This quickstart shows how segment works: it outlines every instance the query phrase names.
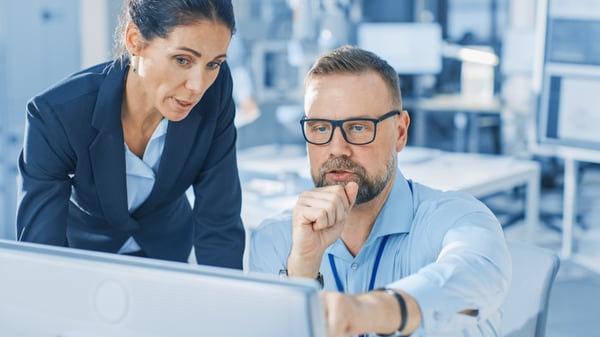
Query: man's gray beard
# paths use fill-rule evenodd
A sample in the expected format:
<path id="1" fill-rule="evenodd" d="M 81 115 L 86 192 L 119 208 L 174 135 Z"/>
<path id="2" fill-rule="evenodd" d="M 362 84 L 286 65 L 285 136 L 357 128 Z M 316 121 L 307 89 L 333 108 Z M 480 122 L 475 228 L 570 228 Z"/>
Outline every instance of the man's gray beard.
<path id="1" fill-rule="evenodd" d="M 383 176 L 372 179 L 368 177 L 365 168 L 353 162 L 346 157 L 338 157 L 329 159 L 320 169 L 317 177 L 313 177 L 313 181 L 316 187 L 322 187 L 332 185 L 340 185 L 345 186 L 347 182 L 334 182 L 326 181 L 325 177 L 326 173 L 332 169 L 339 169 L 353 172 L 355 176 L 350 181 L 356 182 L 359 188 L 355 203 L 356 205 L 368 202 L 372 200 L 380 194 L 391 179 L 395 171 L 396 161 L 396 156 L 392 155 L 386 166 L 386 171 Z"/>

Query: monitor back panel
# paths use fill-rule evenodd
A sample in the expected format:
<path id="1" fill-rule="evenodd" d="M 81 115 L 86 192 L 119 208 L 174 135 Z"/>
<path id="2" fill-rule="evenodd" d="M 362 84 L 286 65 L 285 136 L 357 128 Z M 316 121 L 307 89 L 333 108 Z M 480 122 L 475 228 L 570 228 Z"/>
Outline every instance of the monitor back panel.
<path id="1" fill-rule="evenodd" d="M 0 335 L 20 337 L 39 336 L 84 337 L 135 336 L 264 336 L 325 336 L 322 308 L 318 296 L 318 287 L 310 281 L 281 281 L 274 275 L 244 275 L 241 271 L 93 252 L 0 240 Z"/>

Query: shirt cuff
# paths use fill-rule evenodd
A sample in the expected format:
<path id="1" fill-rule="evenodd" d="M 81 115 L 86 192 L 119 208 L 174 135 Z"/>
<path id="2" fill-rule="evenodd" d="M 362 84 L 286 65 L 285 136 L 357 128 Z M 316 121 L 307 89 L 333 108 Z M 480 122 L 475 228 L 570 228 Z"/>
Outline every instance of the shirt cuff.
<path id="1" fill-rule="evenodd" d="M 420 309 L 422 317 L 421 324 L 418 329 L 412 336 L 428 335 L 453 330 L 465 328 L 470 325 L 476 324 L 477 318 L 465 315 L 458 316 L 459 311 L 465 308 L 465 303 L 460 299 L 454 297 L 450 298 L 442 291 L 441 286 L 433 281 L 418 274 L 415 274 L 387 285 L 386 288 L 393 288 L 403 290 L 415 299 Z"/>

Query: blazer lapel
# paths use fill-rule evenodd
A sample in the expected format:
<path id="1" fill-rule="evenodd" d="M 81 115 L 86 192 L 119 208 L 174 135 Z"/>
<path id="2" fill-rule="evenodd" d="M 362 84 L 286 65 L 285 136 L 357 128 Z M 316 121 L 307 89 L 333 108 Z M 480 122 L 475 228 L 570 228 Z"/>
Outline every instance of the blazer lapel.
<path id="1" fill-rule="evenodd" d="M 139 228 L 139 224 L 130 217 L 128 210 L 126 180 L 124 139 L 121 122 L 121 108 L 123 97 L 125 74 L 128 68 L 117 61 L 113 62 L 103 83 L 100 88 L 92 120 L 92 124 L 99 132 L 89 147 L 90 157 L 94 179 L 101 206 L 108 222 L 113 226 L 123 230 L 134 230 Z"/>
<path id="2" fill-rule="evenodd" d="M 167 131 L 165 143 L 158 171 L 156 177 L 154 186 L 151 193 L 146 201 L 135 211 L 135 215 L 140 215 L 152 210 L 165 194 L 165 189 L 175 184 L 180 172 L 185 164 L 191 150 L 191 146 L 194 142 L 194 138 L 199 136 L 197 134 L 202 118 L 200 111 L 192 111 L 184 120 L 177 122 L 169 121 Z"/>

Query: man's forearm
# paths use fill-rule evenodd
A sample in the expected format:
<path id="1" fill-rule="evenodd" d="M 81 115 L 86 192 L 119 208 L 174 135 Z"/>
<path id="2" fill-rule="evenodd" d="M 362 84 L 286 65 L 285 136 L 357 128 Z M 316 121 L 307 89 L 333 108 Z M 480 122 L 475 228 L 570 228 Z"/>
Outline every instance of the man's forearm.
<path id="1" fill-rule="evenodd" d="M 359 330 L 354 333 L 377 333 L 382 335 L 391 334 L 398 330 L 403 325 L 402 335 L 409 335 L 415 331 L 419 326 L 421 322 L 421 315 L 420 310 L 413 297 L 402 291 L 393 289 L 400 295 L 406 304 L 406 315 L 402 314 L 400 306 L 395 296 L 387 292 L 381 291 L 374 291 L 356 295 L 359 310 L 354 311 L 361 316 L 353 318 L 358 322 L 362 322 Z M 402 317 L 406 317 L 406 322 L 402 322 Z"/>

